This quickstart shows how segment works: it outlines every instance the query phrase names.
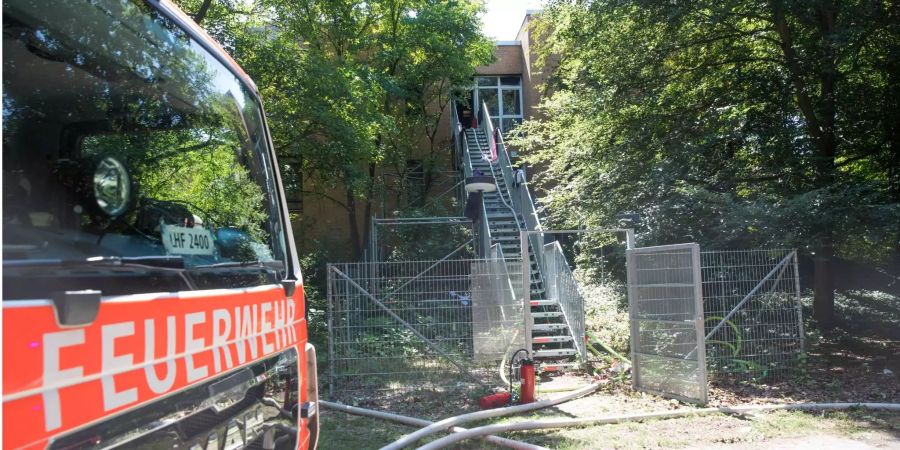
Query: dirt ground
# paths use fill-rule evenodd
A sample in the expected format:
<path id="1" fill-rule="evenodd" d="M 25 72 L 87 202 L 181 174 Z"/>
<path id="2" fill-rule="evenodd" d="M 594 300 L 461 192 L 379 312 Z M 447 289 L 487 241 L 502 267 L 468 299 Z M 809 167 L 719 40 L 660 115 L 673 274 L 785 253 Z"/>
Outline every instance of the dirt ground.
<path id="1" fill-rule="evenodd" d="M 735 444 L 720 444 L 708 446 L 688 447 L 693 450 L 715 450 L 719 449 L 742 450 L 820 450 L 824 449 L 859 450 L 873 450 L 881 448 L 889 448 L 897 443 L 891 441 L 891 435 L 875 433 L 871 436 L 852 438 L 826 435 L 810 436 L 799 438 L 777 438 L 759 442 L 755 442 Z"/>
<path id="2" fill-rule="evenodd" d="M 900 449 L 900 413 L 852 410 L 842 412 L 814 413 L 781 411 L 743 416 L 713 415 L 547 431 L 514 433 L 504 436 L 551 448 L 570 449 L 657 449 L 668 448 L 711 449 Z M 744 383 L 711 384 L 709 406 L 803 402 L 883 402 L 900 403 L 900 298 L 872 292 L 851 292 L 841 296 L 838 304 L 842 322 L 836 330 L 821 334 L 812 325 L 808 345 L 808 362 L 801 374 L 788 380 L 760 384 Z M 622 380 L 600 366 L 599 377 L 568 375 L 543 380 L 541 388 L 550 389 L 598 381 L 603 385 L 595 394 L 532 414 L 467 425 L 472 427 L 494 423 L 558 417 L 582 417 L 682 409 L 692 405 L 632 390 L 628 379 Z M 322 415 L 323 428 L 320 449 L 349 449 L 378 448 L 414 430 L 410 427 L 326 410 Z M 466 392 L 360 399 L 358 406 L 434 420 L 477 410 L 477 393 Z M 494 447 L 481 441 L 470 441 L 457 448 L 477 449 Z M 544 398 L 562 394 L 544 394 Z"/>

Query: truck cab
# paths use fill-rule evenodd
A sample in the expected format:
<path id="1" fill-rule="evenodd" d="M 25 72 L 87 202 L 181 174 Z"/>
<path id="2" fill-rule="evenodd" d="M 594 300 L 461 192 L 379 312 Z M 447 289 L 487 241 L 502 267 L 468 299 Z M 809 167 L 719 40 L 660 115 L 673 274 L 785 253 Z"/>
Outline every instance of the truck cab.
<path id="1" fill-rule="evenodd" d="M 315 349 L 308 343 L 302 280 L 274 152 L 257 88 L 227 53 L 176 7 L 164 0 L 7 0 L 3 7 L 3 288 L 3 449 L 177 448 L 182 449 L 314 449 L 318 428 Z"/>

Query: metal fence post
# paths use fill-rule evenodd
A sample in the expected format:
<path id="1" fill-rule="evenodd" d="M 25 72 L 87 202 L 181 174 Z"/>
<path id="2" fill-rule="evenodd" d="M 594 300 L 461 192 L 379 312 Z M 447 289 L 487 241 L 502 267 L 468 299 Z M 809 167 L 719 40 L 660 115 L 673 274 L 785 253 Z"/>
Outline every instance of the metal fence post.
<path id="1" fill-rule="evenodd" d="M 701 259 L 699 244 L 693 244 L 691 248 L 691 255 L 693 270 L 693 277 L 695 301 L 695 322 L 697 345 L 697 363 L 700 388 L 701 403 L 706 404 L 708 400 L 708 387 L 705 343 L 706 339 L 705 334 L 705 325 L 703 303 L 702 282 Z"/>
<path id="2" fill-rule="evenodd" d="M 333 320 L 334 308 L 332 304 L 334 300 L 332 291 L 333 285 L 332 265 L 328 264 L 326 268 L 326 294 L 328 318 L 327 316 L 328 326 L 329 370 L 329 385 L 328 389 L 329 399 L 334 398 L 334 384 L 335 380 L 334 375 L 334 324 Z"/>
<path id="3" fill-rule="evenodd" d="M 798 328 L 800 343 L 800 350 L 801 358 L 805 357 L 805 331 L 802 312 L 801 292 L 800 283 L 798 257 L 796 249 L 792 252 L 793 256 L 793 263 L 795 282 L 796 303 L 798 323 Z"/>
<path id="4" fill-rule="evenodd" d="M 638 352 L 639 338 L 639 332 L 637 324 L 637 318 L 636 301 L 637 295 L 635 285 L 637 279 L 634 249 L 626 249 L 626 283 L 629 302 L 629 323 L 630 337 L 629 341 L 630 345 L 630 359 L 632 363 L 632 388 L 635 389 L 641 384 L 641 370 L 639 358 L 636 357 Z"/>
<path id="5" fill-rule="evenodd" d="M 533 340 L 532 335 L 533 331 L 533 318 L 531 312 L 531 305 L 530 301 L 531 293 L 530 261 L 529 248 L 529 231 L 523 230 L 520 233 L 520 239 L 522 262 L 522 289 L 523 315 L 525 323 L 525 346 L 529 354 L 533 354 Z"/>

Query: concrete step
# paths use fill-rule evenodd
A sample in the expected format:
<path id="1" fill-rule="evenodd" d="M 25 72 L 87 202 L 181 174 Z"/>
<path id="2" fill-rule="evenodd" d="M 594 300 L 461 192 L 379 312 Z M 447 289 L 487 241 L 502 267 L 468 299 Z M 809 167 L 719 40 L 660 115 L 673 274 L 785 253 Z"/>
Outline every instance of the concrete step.
<path id="1" fill-rule="evenodd" d="M 532 353 L 535 358 L 547 358 L 551 357 L 574 356 L 578 351 L 574 349 L 548 349 L 546 350 L 536 350 Z"/>
<path id="2" fill-rule="evenodd" d="M 546 332 L 562 330 L 567 329 L 567 325 L 563 324 L 555 323 L 550 324 L 534 324 L 531 331 L 540 332 Z"/>
<path id="3" fill-rule="evenodd" d="M 538 369 L 542 372 L 563 372 L 569 370 L 574 370 L 579 368 L 580 364 L 576 362 L 569 363 L 549 363 L 544 365 L 540 365 Z"/>
<path id="4" fill-rule="evenodd" d="M 553 343 L 572 342 L 573 338 L 567 335 L 565 336 L 540 336 L 532 338 L 532 344 L 546 344 Z"/>
<path id="5" fill-rule="evenodd" d="M 545 306 L 554 306 L 558 304 L 559 303 L 555 300 L 531 300 L 530 302 L 530 306 L 534 307 Z"/>

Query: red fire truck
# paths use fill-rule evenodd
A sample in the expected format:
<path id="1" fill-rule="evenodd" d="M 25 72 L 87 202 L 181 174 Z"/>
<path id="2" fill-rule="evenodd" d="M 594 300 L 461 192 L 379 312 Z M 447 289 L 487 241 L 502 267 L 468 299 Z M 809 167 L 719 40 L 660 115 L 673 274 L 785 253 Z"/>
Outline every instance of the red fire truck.
<path id="1" fill-rule="evenodd" d="M 3 7 L 3 334 L 3 449 L 90 449 L 97 448 L 260 449 L 315 448 L 318 429 L 315 350 L 307 341 L 306 310 L 299 266 L 274 152 L 256 86 L 224 50 L 170 2 L 155 0 L 5 0 Z"/>

